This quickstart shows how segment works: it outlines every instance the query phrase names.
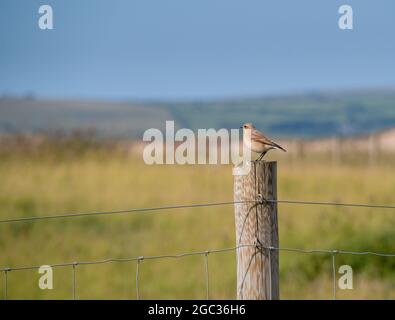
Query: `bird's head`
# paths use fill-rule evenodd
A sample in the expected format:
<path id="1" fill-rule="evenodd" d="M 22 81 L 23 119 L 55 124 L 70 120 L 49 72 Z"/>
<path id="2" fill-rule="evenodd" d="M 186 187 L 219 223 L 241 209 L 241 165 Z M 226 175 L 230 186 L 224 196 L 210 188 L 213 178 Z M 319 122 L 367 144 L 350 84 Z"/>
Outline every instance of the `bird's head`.
<path id="1" fill-rule="evenodd" d="M 253 123 L 246 123 L 244 124 L 239 128 L 244 129 L 252 129 L 255 127 L 251 124 Z"/>

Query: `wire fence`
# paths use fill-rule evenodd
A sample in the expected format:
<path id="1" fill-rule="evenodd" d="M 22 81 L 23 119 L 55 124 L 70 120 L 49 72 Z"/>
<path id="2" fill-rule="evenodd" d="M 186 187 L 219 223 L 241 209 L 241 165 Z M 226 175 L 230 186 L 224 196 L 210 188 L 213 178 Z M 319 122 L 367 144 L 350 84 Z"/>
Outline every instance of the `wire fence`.
<path id="1" fill-rule="evenodd" d="M 331 259 L 333 300 L 337 294 L 336 289 L 337 285 L 336 280 L 336 256 L 341 254 L 344 255 L 368 255 L 395 258 L 395 253 L 385 253 L 369 251 L 353 251 L 337 249 L 307 249 L 287 247 L 267 247 L 257 243 L 253 244 L 243 244 L 232 247 L 174 254 L 146 256 L 141 256 L 126 258 L 109 258 L 100 260 L 86 261 L 78 261 L 50 264 L 50 268 L 68 267 L 72 267 L 72 298 L 77 300 L 77 266 L 82 265 L 89 266 L 101 264 L 116 263 L 136 262 L 135 288 L 136 292 L 136 299 L 141 299 L 140 286 L 140 274 L 143 260 L 178 259 L 193 256 L 203 256 L 204 260 L 206 299 L 210 299 L 209 255 L 214 254 L 234 251 L 249 247 L 255 247 L 262 252 L 264 249 L 268 254 L 270 264 L 271 251 L 286 252 L 290 252 L 302 254 L 327 254 Z M 368 208 L 381 209 L 395 209 L 395 205 L 358 204 L 354 203 L 324 202 L 309 201 L 289 200 L 265 199 L 260 198 L 256 200 L 234 201 L 215 202 L 200 204 L 187 204 L 145 208 L 136 208 L 124 210 L 110 211 L 69 213 L 27 217 L 11 218 L 0 220 L 0 223 L 7 223 L 26 222 L 38 220 L 58 219 L 100 215 L 108 215 L 130 213 L 146 213 L 166 210 L 203 207 L 231 205 L 250 203 L 256 203 L 260 204 L 265 203 L 293 204 L 302 205 L 317 205 Z M 3 283 L 4 299 L 8 299 L 9 277 L 9 273 L 15 271 L 40 269 L 41 265 L 32 265 L 28 266 L 1 267 L 0 272 L 3 273 Z"/>
<path id="2" fill-rule="evenodd" d="M 172 205 L 144 208 L 134 208 L 122 210 L 108 211 L 84 212 L 69 213 L 23 217 L 11 218 L 0 220 L 0 223 L 27 222 L 28 221 L 43 220 L 67 218 L 72 218 L 103 215 L 147 213 L 165 210 L 192 208 L 204 207 L 219 206 L 240 204 L 247 203 L 261 203 L 263 202 L 285 204 L 310 205 L 331 206 L 351 207 L 368 208 L 395 209 L 395 205 L 386 205 L 364 204 L 351 203 L 329 202 L 306 201 L 292 200 L 262 199 L 256 200 L 232 201 L 217 202 L 193 204 Z"/>

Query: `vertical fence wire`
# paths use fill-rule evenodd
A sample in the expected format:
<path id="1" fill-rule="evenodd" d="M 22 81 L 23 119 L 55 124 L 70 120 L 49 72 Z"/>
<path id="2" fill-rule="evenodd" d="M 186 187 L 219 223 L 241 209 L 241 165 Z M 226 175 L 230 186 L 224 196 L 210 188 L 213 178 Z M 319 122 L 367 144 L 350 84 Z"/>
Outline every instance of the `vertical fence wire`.
<path id="1" fill-rule="evenodd" d="M 8 283 L 8 270 L 4 270 L 4 300 L 7 300 Z"/>
<path id="2" fill-rule="evenodd" d="M 252 262 L 256 256 L 259 252 L 262 252 L 262 250 L 258 249 L 255 245 L 255 251 L 253 255 L 252 255 L 250 259 L 247 267 L 242 279 L 239 292 L 240 300 L 243 300 L 243 294 L 244 284 L 250 269 Z"/>
<path id="3" fill-rule="evenodd" d="M 272 273 L 271 256 L 271 249 L 269 246 L 268 251 L 268 256 L 269 272 L 269 300 L 272 300 Z"/>
<path id="4" fill-rule="evenodd" d="M 140 300 L 140 296 L 139 283 L 140 264 L 140 262 L 145 258 L 143 257 L 139 257 L 136 261 L 136 280 L 135 278 L 136 286 L 136 299 L 139 300 Z"/>
<path id="5" fill-rule="evenodd" d="M 205 261 L 205 266 L 206 290 L 206 300 L 209 300 L 209 266 L 208 257 L 209 251 L 208 251 L 204 253 Z"/>
<path id="6" fill-rule="evenodd" d="M 72 265 L 72 288 L 73 300 L 76 300 L 76 267 L 77 263 L 75 261 Z"/>
<path id="7" fill-rule="evenodd" d="M 337 296 L 336 298 L 337 291 L 336 293 L 336 255 L 337 251 L 333 251 L 332 254 L 332 268 L 333 292 L 333 300 L 336 300 Z"/>

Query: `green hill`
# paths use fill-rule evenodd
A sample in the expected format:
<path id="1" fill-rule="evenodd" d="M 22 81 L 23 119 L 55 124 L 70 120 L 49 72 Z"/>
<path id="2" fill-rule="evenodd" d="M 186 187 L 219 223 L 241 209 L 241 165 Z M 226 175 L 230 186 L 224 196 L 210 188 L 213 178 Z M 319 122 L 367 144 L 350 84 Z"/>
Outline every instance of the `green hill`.
<path id="1" fill-rule="evenodd" d="M 79 129 L 94 129 L 102 136 L 139 138 L 146 129 L 153 127 L 163 129 L 166 120 L 175 120 L 178 127 L 187 127 L 195 130 L 199 128 L 238 128 L 243 122 L 251 122 L 271 135 L 299 137 L 320 137 L 338 135 L 347 136 L 367 133 L 395 126 L 395 90 L 385 89 L 378 90 L 331 92 L 318 92 L 296 95 L 229 99 L 209 101 L 121 102 L 104 101 L 38 100 L 30 98 L 0 98 L 0 133 L 56 131 L 68 132 Z"/>

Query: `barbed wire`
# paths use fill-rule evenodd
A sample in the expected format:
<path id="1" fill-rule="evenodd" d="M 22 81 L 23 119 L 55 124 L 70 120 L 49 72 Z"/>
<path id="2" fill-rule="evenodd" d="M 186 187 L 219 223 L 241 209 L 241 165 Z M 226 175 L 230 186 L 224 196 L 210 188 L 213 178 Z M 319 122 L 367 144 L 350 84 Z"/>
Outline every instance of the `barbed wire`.
<path id="1" fill-rule="evenodd" d="M 156 211 L 176 209 L 195 208 L 202 207 L 219 206 L 239 204 L 250 203 L 258 203 L 262 204 L 262 202 L 284 204 L 312 205 L 333 206 L 352 207 L 382 209 L 395 209 L 395 205 L 369 204 L 348 203 L 334 202 L 291 200 L 265 199 L 260 198 L 255 200 L 231 201 L 216 202 L 195 204 L 189 204 L 171 205 L 154 207 L 140 208 L 135 208 L 122 210 L 106 211 L 85 212 L 69 213 L 49 215 L 11 218 L 0 220 L 0 223 L 27 222 L 27 221 L 42 220 L 66 218 L 72 218 L 88 216 L 121 214 L 132 213 L 154 212 Z"/>

